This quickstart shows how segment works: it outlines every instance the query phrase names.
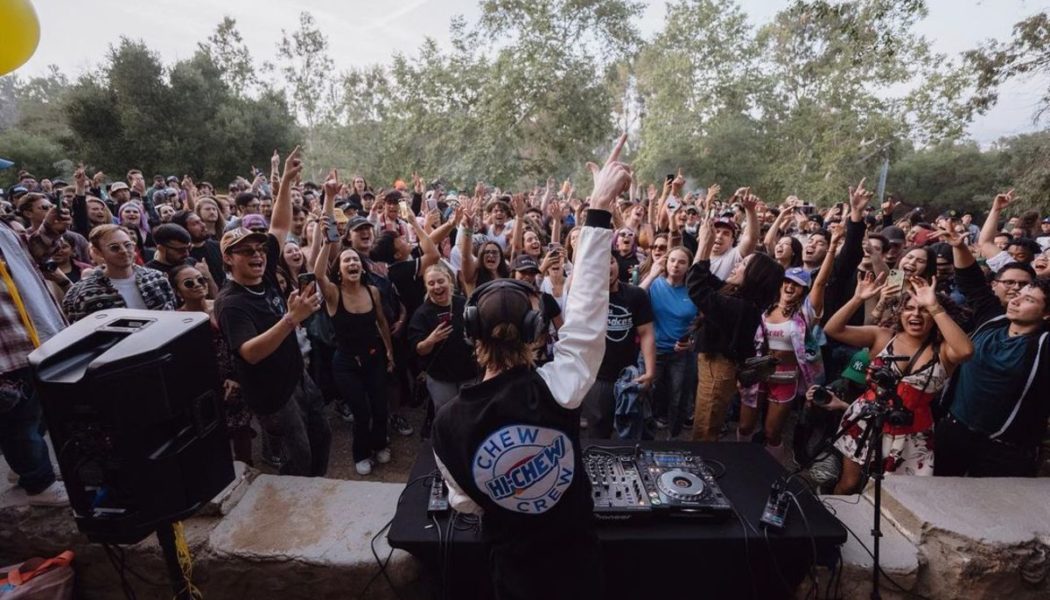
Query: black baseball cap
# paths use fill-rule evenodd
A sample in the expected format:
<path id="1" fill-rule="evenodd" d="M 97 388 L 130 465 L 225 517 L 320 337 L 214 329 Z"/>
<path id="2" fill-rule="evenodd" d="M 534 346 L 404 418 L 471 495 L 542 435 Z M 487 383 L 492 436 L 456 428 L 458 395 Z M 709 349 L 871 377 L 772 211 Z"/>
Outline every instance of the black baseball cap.
<path id="1" fill-rule="evenodd" d="M 514 271 L 523 272 L 528 272 L 530 271 L 539 272 L 539 266 L 535 259 L 526 254 L 523 254 L 518 256 L 514 259 L 512 267 Z"/>

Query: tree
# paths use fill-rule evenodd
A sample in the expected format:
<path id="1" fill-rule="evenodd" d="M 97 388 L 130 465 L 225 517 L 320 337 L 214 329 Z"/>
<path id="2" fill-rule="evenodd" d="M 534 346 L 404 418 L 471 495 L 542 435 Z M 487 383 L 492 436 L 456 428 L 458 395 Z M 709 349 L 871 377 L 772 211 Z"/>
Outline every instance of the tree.
<path id="1" fill-rule="evenodd" d="M 753 75 L 756 50 L 753 33 L 742 10 L 733 0 L 679 0 L 669 5 L 663 29 L 641 52 L 635 64 L 644 116 L 640 128 L 641 145 L 636 168 L 643 177 L 657 179 L 679 167 L 707 183 L 718 168 L 738 183 L 756 175 L 745 168 L 729 174 L 723 170 L 741 164 L 718 161 L 731 149 L 725 143 L 736 146 L 736 140 L 726 140 L 720 135 L 733 130 L 748 139 L 756 124 L 745 114 L 750 105 L 749 95 L 755 82 L 749 79 Z"/>
<path id="2" fill-rule="evenodd" d="M 973 68 L 976 75 L 975 86 L 976 90 L 968 106 L 980 113 L 985 113 L 998 102 L 999 88 L 1005 82 L 1018 77 L 1035 77 L 1044 91 L 1034 115 L 1036 120 L 1041 119 L 1050 108 L 1050 88 L 1045 84 L 1050 73 L 1050 13 L 1045 11 L 1029 17 L 1015 24 L 1013 30 L 1013 38 L 1008 42 L 990 41 L 977 48 L 966 53 L 966 59 Z"/>
<path id="3" fill-rule="evenodd" d="M 247 172 L 251 165 L 266 165 L 273 148 L 288 148 L 298 140 L 300 135 L 293 116 L 282 99 L 271 93 L 264 93 L 258 100 L 236 95 L 225 82 L 220 68 L 206 51 L 198 51 L 191 59 L 178 62 L 169 69 L 142 43 L 123 39 L 118 47 L 112 49 L 100 77 L 82 77 L 70 94 L 67 110 L 69 124 L 74 134 L 74 149 L 78 157 L 108 172 L 119 173 L 134 166 L 147 173 L 190 174 L 197 178 L 228 180 Z"/>
<path id="4" fill-rule="evenodd" d="M 242 96 L 251 90 L 259 83 L 250 53 L 236 25 L 236 20 L 226 15 L 216 28 L 213 34 L 204 42 L 198 44 L 199 50 L 207 54 L 219 70 L 223 81 L 232 91 L 236 96 Z"/>
<path id="5" fill-rule="evenodd" d="M 765 93 L 758 95 L 759 107 L 766 129 L 770 166 L 765 185 L 779 193 L 801 193 L 817 200 L 840 199 L 847 185 L 863 176 L 873 176 L 884 157 L 893 157 L 903 140 L 934 142 L 960 132 L 966 113 L 962 110 L 954 64 L 930 50 L 928 41 L 914 31 L 916 23 L 928 14 L 923 0 L 858 0 L 833 3 L 823 0 L 796 0 L 758 32 Z M 941 112 L 916 111 L 909 99 L 915 93 L 930 95 L 934 84 L 943 83 Z"/>
<path id="6" fill-rule="evenodd" d="M 292 106 L 296 114 L 303 119 L 310 130 L 320 123 L 334 121 L 339 103 L 337 82 L 334 72 L 334 64 L 328 53 L 327 37 L 318 29 L 312 14 L 304 11 L 299 14 L 299 28 L 290 34 L 282 29 L 282 37 L 277 46 L 279 58 L 283 61 L 280 70 L 289 88 Z"/>

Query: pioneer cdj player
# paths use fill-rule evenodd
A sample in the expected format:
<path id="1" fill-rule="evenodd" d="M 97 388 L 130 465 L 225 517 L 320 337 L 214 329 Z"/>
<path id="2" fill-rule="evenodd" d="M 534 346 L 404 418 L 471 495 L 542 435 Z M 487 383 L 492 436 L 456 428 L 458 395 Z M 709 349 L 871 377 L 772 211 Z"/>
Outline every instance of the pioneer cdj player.
<path id="1" fill-rule="evenodd" d="M 647 449 L 622 453 L 591 447 L 584 453 L 584 465 L 592 486 L 595 517 L 604 520 L 633 520 L 644 516 L 686 518 L 717 519 L 728 517 L 732 512 L 732 506 L 722 492 L 710 470 L 700 457 L 688 451 L 656 451 Z"/>

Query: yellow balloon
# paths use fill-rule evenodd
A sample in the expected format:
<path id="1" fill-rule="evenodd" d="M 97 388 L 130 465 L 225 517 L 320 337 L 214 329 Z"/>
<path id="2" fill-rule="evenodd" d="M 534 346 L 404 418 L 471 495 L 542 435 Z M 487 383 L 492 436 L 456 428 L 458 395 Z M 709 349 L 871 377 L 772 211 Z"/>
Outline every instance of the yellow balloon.
<path id="1" fill-rule="evenodd" d="M 40 32 L 39 22 L 32 6 L 28 0 L 0 0 L 0 24 L 3 24 L 3 32 L 0 41 L 0 76 L 10 73 L 26 62 L 34 53 L 39 42 Z"/>

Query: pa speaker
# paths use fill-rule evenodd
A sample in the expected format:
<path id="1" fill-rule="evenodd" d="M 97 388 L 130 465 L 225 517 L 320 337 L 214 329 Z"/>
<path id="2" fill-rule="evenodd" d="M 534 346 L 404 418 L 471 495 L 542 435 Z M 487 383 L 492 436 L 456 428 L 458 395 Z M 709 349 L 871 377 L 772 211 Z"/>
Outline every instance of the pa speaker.
<path id="1" fill-rule="evenodd" d="M 202 313 L 116 309 L 91 314 L 59 333 L 29 356 L 37 390 L 78 528 L 96 543 L 134 543 L 151 534 L 159 525 L 189 517 L 233 480 L 232 458 L 225 429 L 216 358 L 208 316 Z"/>

